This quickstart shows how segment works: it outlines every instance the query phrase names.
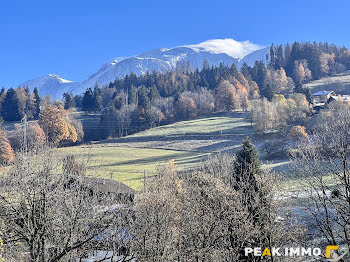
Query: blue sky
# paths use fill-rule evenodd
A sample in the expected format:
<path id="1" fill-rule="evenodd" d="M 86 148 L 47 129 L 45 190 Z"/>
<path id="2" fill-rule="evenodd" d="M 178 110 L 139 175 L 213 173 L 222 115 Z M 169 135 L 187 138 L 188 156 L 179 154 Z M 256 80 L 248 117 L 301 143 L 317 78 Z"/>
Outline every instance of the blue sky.
<path id="1" fill-rule="evenodd" d="M 97 1 L 83 0 L 0 0 L 0 86 L 16 86 L 27 80 L 51 73 L 55 73 L 66 79 L 79 81 L 85 79 L 103 64 L 119 56 L 129 56 L 158 48 L 197 43 L 214 38 L 233 38 L 239 41 L 248 40 L 261 45 L 275 44 L 296 41 L 326 41 L 350 47 L 350 21 L 349 17 L 350 1 L 302 0 L 287 1 L 277 0 L 259 0 L 253 1 L 217 0 L 213 1 L 197 0 L 101 0 Z"/>

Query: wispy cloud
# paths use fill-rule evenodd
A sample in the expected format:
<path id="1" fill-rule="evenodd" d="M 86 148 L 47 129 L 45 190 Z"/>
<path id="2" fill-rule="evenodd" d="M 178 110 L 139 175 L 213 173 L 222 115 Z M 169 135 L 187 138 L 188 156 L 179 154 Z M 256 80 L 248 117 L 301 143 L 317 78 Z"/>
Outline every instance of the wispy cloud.
<path id="1" fill-rule="evenodd" d="M 265 46 L 263 46 L 247 41 L 240 42 L 233 39 L 213 39 L 197 44 L 184 46 L 191 48 L 196 51 L 205 51 L 217 54 L 224 53 L 231 56 L 235 58 L 242 58 L 250 53 L 259 49 L 263 48 Z"/>

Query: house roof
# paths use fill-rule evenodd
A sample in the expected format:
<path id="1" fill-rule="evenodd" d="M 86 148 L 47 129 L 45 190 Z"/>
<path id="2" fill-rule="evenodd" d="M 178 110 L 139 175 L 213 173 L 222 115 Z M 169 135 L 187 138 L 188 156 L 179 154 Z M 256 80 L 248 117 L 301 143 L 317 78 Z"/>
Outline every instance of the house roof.
<path id="1" fill-rule="evenodd" d="M 312 94 L 313 96 L 324 95 L 328 95 L 332 93 L 334 91 L 319 91 L 317 92 Z"/>

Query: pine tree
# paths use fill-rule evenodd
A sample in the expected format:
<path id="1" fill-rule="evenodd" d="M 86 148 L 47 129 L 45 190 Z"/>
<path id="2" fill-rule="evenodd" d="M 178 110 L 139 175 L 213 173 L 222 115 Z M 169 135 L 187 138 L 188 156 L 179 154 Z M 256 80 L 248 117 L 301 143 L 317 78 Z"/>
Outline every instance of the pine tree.
<path id="1" fill-rule="evenodd" d="M 279 45 L 277 49 L 276 58 L 276 65 L 275 69 L 278 69 L 285 66 L 285 60 L 284 56 L 283 49 L 282 45 Z"/>
<path id="2" fill-rule="evenodd" d="M 274 225 L 274 218 L 271 219 L 271 215 L 273 211 L 273 207 L 271 205 L 271 201 L 267 196 L 267 191 L 271 190 L 270 185 L 258 178 L 265 175 L 261 167 L 261 163 L 259 159 L 259 155 L 257 150 L 248 137 L 242 141 L 242 149 L 237 152 L 234 167 L 234 175 L 233 188 L 242 195 L 241 204 L 247 208 L 248 214 L 246 218 L 257 230 L 257 234 L 252 238 L 248 242 L 254 246 L 270 246 L 273 240 L 272 236 L 276 233 L 272 228 Z M 248 261 L 262 261 L 259 259 L 256 260 L 252 259 Z M 247 261 L 245 256 L 242 260 Z"/>
<path id="3" fill-rule="evenodd" d="M 64 109 L 67 110 L 71 108 L 75 107 L 75 103 L 73 95 L 69 93 L 65 93 L 63 94 L 64 102 Z"/>
<path id="4" fill-rule="evenodd" d="M 89 111 L 87 112 L 93 111 L 94 107 L 94 95 L 91 88 L 88 88 L 84 94 L 82 101 L 83 112 L 84 111 Z"/>
<path id="5" fill-rule="evenodd" d="M 137 90 L 134 85 L 131 85 L 130 89 L 129 87 L 128 90 L 128 104 L 136 104 L 138 103 L 137 98 Z"/>
<path id="6" fill-rule="evenodd" d="M 83 99 L 82 95 L 75 95 L 74 97 L 74 101 L 75 107 L 79 108 L 77 107 L 80 107 L 81 109 L 82 105 L 82 99 Z"/>
<path id="7" fill-rule="evenodd" d="M 160 98 L 160 94 L 159 94 L 158 90 L 155 85 L 152 85 L 151 89 L 150 90 L 149 97 L 151 101 L 153 101 Z"/>
<path id="8" fill-rule="evenodd" d="M 100 111 L 102 106 L 102 99 L 101 95 L 95 92 L 94 91 L 93 100 L 93 111 Z"/>
<path id="9" fill-rule="evenodd" d="M 34 118 L 37 119 L 39 118 L 40 112 L 40 107 L 41 99 L 39 95 L 38 88 L 35 87 L 33 91 L 33 99 L 32 101 L 33 105 L 32 107 L 33 113 L 32 113 Z"/>
<path id="10" fill-rule="evenodd" d="M 246 62 L 244 62 L 241 68 L 241 70 L 240 70 L 243 75 L 247 78 L 250 76 L 251 78 L 250 73 L 250 71 L 251 69 Z"/>
<path id="11" fill-rule="evenodd" d="M 261 163 L 259 159 L 259 155 L 257 150 L 251 142 L 248 137 L 242 141 L 242 149 L 237 152 L 235 161 L 234 166 L 234 173 L 233 186 L 236 191 L 241 191 L 245 198 L 241 200 L 243 201 L 243 205 L 247 206 L 248 210 L 250 214 L 254 224 L 259 222 L 259 205 L 256 205 L 255 201 L 259 201 L 262 197 L 259 191 L 259 186 L 257 181 L 256 176 L 260 174 L 261 170 Z"/>
<path id="12" fill-rule="evenodd" d="M 208 60 L 206 59 L 204 59 L 202 69 L 202 71 L 206 71 L 210 70 L 210 66 Z"/>
<path id="13" fill-rule="evenodd" d="M 259 155 L 257 150 L 251 142 L 249 138 L 247 137 L 242 143 L 242 149 L 240 150 L 236 153 L 235 170 L 235 175 L 239 177 L 245 174 L 249 174 L 253 176 L 259 173 L 261 167 L 261 163 L 259 159 Z"/>
<path id="14" fill-rule="evenodd" d="M 265 97 L 266 98 L 270 101 L 272 100 L 273 95 L 273 91 L 271 86 L 269 85 L 271 84 L 266 84 L 265 86 L 265 83 L 261 89 L 260 87 L 260 92 L 261 96 Z"/>
<path id="15" fill-rule="evenodd" d="M 6 92 L 5 88 L 2 88 L 0 92 L 0 113 L 2 109 L 2 104 L 6 96 Z"/>
<path id="16" fill-rule="evenodd" d="M 117 111 L 114 105 L 112 104 L 110 105 L 102 111 L 102 114 L 100 124 L 101 128 L 104 132 L 104 136 L 107 137 L 115 137 L 116 135 L 118 123 L 117 118 Z"/>
<path id="17" fill-rule="evenodd" d="M 22 119 L 24 115 L 24 113 L 20 108 L 19 104 L 19 100 L 16 91 L 12 88 L 10 88 L 7 92 L 4 100 L 2 104 L 2 115 L 4 120 L 7 121 L 18 121 Z"/>
<path id="18" fill-rule="evenodd" d="M 299 80 L 295 85 L 294 92 L 297 93 L 304 93 L 304 90 L 301 82 Z"/>
<path id="19" fill-rule="evenodd" d="M 265 65 L 264 62 L 260 61 L 256 61 L 253 68 L 252 68 L 251 72 L 252 78 L 258 85 L 260 89 L 265 85 L 265 81 L 266 75 L 267 70 Z"/>
<path id="20" fill-rule="evenodd" d="M 148 91 L 146 87 L 145 86 L 141 86 L 138 91 L 138 95 L 139 99 L 138 103 L 139 107 L 141 107 L 145 109 L 146 111 L 150 109 L 151 105 L 150 100 L 148 96 Z"/>
<path id="21" fill-rule="evenodd" d="M 34 118 L 33 113 L 33 103 L 29 87 L 25 87 L 24 89 L 25 95 L 25 106 L 24 110 L 25 114 L 29 120 Z"/>
<path id="22" fill-rule="evenodd" d="M 276 49 L 273 44 L 270 46 L 269 55 L 270 56 L 269 63 L 269 68 L 275 69 L 276 65 Z"/>

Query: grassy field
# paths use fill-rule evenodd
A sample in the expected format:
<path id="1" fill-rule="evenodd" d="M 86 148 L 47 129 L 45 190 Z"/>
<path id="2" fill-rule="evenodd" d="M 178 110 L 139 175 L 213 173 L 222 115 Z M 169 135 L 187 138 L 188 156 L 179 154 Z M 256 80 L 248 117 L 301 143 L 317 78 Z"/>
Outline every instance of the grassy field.
<path id="1" fill-rule="evenodd" d="M 141 189 L 143 185 L 144 169 L 146 172 L 147 177 L 154 175 L 157 165 L 173 160 L 174 160 L 179 170 L 191 167 L 200 161 L 206 154 L 182 151 L 131 147 L 123 147 L 110 143 L 85 146 L 79 146 L 61 149 L 63 153 L 74 154 L 81 158 L 88 159 L 88 164 L 93 175 L 106 178 L 111 178 L 124 183 L 136 190 Z"/>
<path id="2" fill-rule="evenodd" d="M 167 125 L 158 127 L 134 134 L 129 137 L 140 137 L 163 136 L 172 136 L 195 135 L 206 135 L 210 136 L 231 135 L 249 135 L 253 133 L 253 130 L 250 123 L 247 119 L 247 115 L 245 114 L 234 113 L 229 116 L 219 116 L 194 120 L 177 122 L 177 123 Z"/>
<path id="3" fill-rule="evenodd" d="M 304 85 L 304 87 L 310 88 L 311 92 L 315 92 L 325 90 L 334 90 L 338 95 L 338 93 L 343 94 L 350 94 L 350 71 L 343 73 L 336 76 L 329 77 L 325 77 L 318 80 L 313 81 Z"/>
<path id="4" fill-rule="evenodd" d="M 180 122 L 164 126 L 157 127 L 149 130 L 118 139 L 112 139 L 94 143 L 90 145 L 75 146 L 61 149 L 62 154 L 73 154 L 84 159 L 89 159 L 88 164 L 92 173 L 97 176 L 112 178 L 122 182 L 135 189 L 141 189 L 143 185 L 144 170 L 146 170 L 146 176 L 153 176 L 156 170 L 157 165 L 166 163 L 171 160 L 175 160 L 178 170 L 182 170 L 191 168 L 197 165 L 202 160 L 211 153 L 219 151 L 224 148 L 229 150 L 238 148 L 241 140 L 244 136 L 252 134 L 253 132 L 246 114 L 232 113 L 227 115 Z"/>

